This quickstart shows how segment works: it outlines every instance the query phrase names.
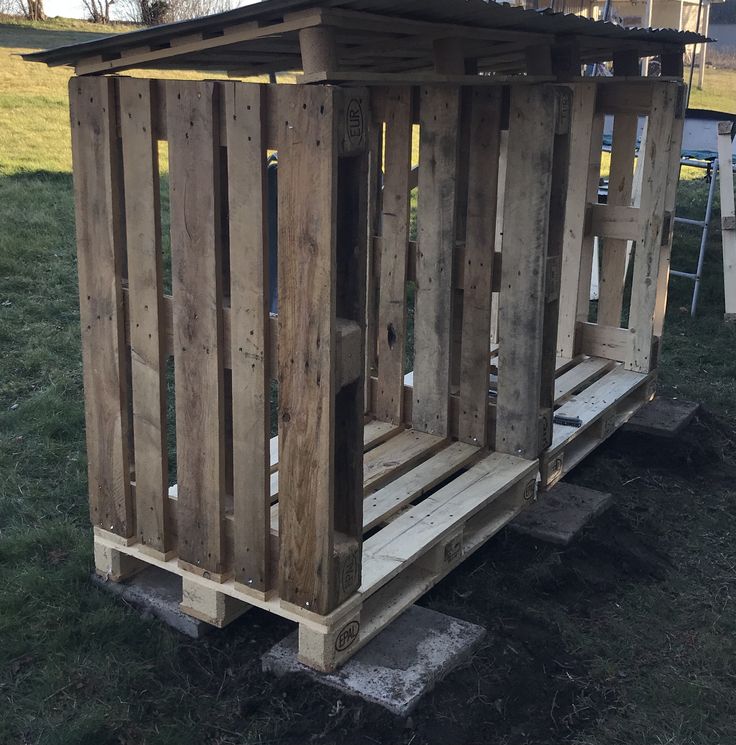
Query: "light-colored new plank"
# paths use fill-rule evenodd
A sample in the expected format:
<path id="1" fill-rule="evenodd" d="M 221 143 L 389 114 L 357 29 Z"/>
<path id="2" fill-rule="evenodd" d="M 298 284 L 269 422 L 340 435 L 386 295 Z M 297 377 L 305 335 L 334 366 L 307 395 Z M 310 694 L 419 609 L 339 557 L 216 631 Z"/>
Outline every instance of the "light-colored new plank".
<path id="1" fill-rule="evenodd" d="M 732 320 L 736 320 L 736 224 L 736 211 L 734 203 L 734 185 L 732 161 L 732 149 L 730 133 L 728 126 L 732 122 L 724 122 L 722 128 L 719 122 L 718 144 L 722 233 L 724 278 L 725 306 L 726 316 Z"/>
<path id="2" fill-rule="evenodd" d="M 262 85 L 231 83 L 224 86 L 228 145 L 228 188 L 230 252 L 232 400 L 233 412 L 233 500 L 234 524 L 233 568 L 235 579 L 254 589 L 264 591 L 270 588 L 269 525 L 270 490 L 270 388 L 268 352 L 269 348 L 269 279 L 268 234 L 264 92 Z"/>
<path id="3" fill-rule="evenodd" d="M 591 357 L 584 360 L 574 367 L 557 377 L 555 384 L 555 404 L 560 404 L 578 389 L 582 388 L 596 378 L 601 376 L 616 364 L 610 360 Z"/>
<path id="4" fill-rule="evenodd" d="M 168 467 L 166 421 L 166 369 L 167 359 L 161 322 L 163 297 L 158 150 L 153 132 L 152 111 L 152 86 L 150 81 L 124 77 L 119 83 L 119 90 L 125 193 L 128 281 L 129 336 L 131 351 L 132 395 L 136 475 L 135 495 L 138 537 L 141 543 L 164 554 L 174 546 L 168 533 Z"/>
<path id="5" fill-rule="evenodd" d="M 487 445 L 487 421 L 489 360 L 488 343 L 491 333 L 491 295 L 496 215 L 500 142 L 501 89 L 474 89 L 472 93 L 469 141 L 468 188 L 464 259 L 463 306 L 461 340 L 458 437 L 462 441 L 481 446 Z"/>
<path id="6" fill-rule="evenodd" d="M 665 202 L 671 150 L 673 143 L 672 136 L 678 86 L 674 83 L 662 83 L 652 92 L 652 108 L 648 119 L 647 138 L 643 154 L 642 189 L 640 207 L 642 217 L 640 234 L 636 244 L 633 274 L 629 328 L 631 332 L 630 348 L 625 363 L 627 369 L 648 373 L 654 361 L 651 357 L 659 270 L 659 263 L 664 225 Z"/>
<path id="7" fill-rule="evenodd" d="M 607 205 L 611 207 L 626 207 L 631 208 L 635 150 L 638 125 L 638 116 L 634 114 L 617 114 L 614 119 Z M 599 233 L 593 228 L 592 233 L 604 236 L 600 275 L 598 311 L 597 320 L 601 325 L 620 326 L 627 255 L 627 235 L 620 239 L 610 233 Z M 634 216 L 634 228 L 638 232 L 639 211 Z"/>
<path id="8" fill-rule="evenodd" d="M 207 81 L 170 82 L 167 86 L 167 123 L 169 143 L 172 264 L 174 309 L 173 324 L 176 397 L 176 428 L 178 495 L 178 551 L 180 559 L 192 567 L 219 577 L 226 572 L 223 535 L 223 506 L 225 487 L 224 418 L 224 357 L 222 323 L 222 275 L 217 195 L 219 180 L 219 165 L 216 85 Z"/>
<path id="9" fill-rule="evenodd" d="M 71 78 L 69 84 L 75 199 L 76 227 L 85 404 L 85 416 L 91 523 L 119 536 L 128 537 L 134 534 L 134 508 L 130 485 L 129 437 L 122 285 L 123 251 L 120 226 L 120 157 L 116 145 L 116 129 L 113 80 L 106 78 Z"/>
<path id="10" fill-rule="evenodd" d="M 458 136 L 460 101 L 460 88 L 425 87 L 420 90 L 420 153 L 416 303 L 415 310 L 415 349 L 412 418 L 415 429 L 445 437 L 449 430 L 449 397 L 452 312 L 452 277 L 455 236 L 456 178 L 458 163 Z"/>
<path id="11" fill-rule="evenodd" d="M 406 291 L 409 226 L 409 175 L 411 167 L 412 117 L 412 100 L 411 88 L 394 88 L 386 93 L 385 170 L 382 200 L 381 233 L 380 278 L 377 335 L 378 358 L 377 385 L 373 412 L 377 418 L 398 424 L 403 420 L 403 374 L 406 338 Z"/>
<path id="12" fill-rule="evenodd" d="M 417 431 L 408 430 L 371 450 L 365 455 L 363 472 L 365 493 L 369 493 L 379 488 L 393 479 L 398 474 L 405 472 L 444 446 L 447 442 L 441 437 Z"/>

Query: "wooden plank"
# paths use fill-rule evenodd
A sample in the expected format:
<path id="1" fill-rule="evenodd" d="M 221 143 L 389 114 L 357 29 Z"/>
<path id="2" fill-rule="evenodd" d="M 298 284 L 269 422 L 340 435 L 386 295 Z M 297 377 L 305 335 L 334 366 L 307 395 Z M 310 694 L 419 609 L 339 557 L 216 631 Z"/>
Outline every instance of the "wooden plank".
<path id="1" fill-rule="evenodd" d="M 333 91 L 322 87 L 298 86 L 283 92 L 282 123 L 283 130 L 279 153 L 279 215 L 289 215 L 289 220 L 279 220 L 279 473 L 280 597 L 288 603 L 320 613 L 329 612 L 335 593 L 332 569 L 334 538 L 334 417 L 336 392 L 334 374 L 335 329 L 335 283 L 334 276 L 336 228 L 337 145 L 333 125 L 335 113 Z"/>
<path id="2" fill-rule="evenodd" d="M 413 501 L 419 498 L 462 468 L 467 467 L 472 461 L 480 456 L 481 449 L 465 443 L 457 442 L 445 448 L 407 473 L 378 490 L 366 498 L 364 508 L 364 520 L 363 527 L 365 531 L 371 530 Z"/>
<path id="3" fill-rule="evenodd" d="M 131 352 L 132 396 L 136 476 L 135 496 L 137 533 L 140 543 L 164 555 L 174 547 L 168 531 L 168 468 L 166 410 L 166 370 L 167 358 L 161 326 L 161 308 L 163 300 L 158 144 L 153 135 L 151 81 L 126 78 L 119 81 L 120 116 L 125 190 L 125 212 L 127 241 L 129 336 Z"/>
<path id="4" fill-rule="evenodd" d="M 621 257 L 614 254 L 615 267 L 622 276 L 625 262 L 625 245 L 627 240 L 636 240 L 640 232 L 640 211 L 638 207 L 630 206 L 616 206 L 608 204 L 593 204 L 589 206 L 590 218 L 590 235 L 595 235 L 607 240 L 604 244 L 603 251 L 604 255 L 610 248 L 612 243 L 616 249 L 616 244 L 624 244 L 623 262 L 620 261 Z M 611 325 L 617 325 L 620 321 L 620 312 L 618 318 L 611 318 Z M 618 279 L 616 279 L 616 287 L 610 290 L 613 294 L 613 289 L 618 289 Z M 605 263 L 607 270 L 611 262 Z M 623 276 L 620 281 L 623 286 Z"/>
<path id="5" fill-rule="evenodd" d="M 363 486 L 366 494 L 374 491 L 392 480 L 402 473 L 406 472 L 444 446 L 446 442 L 443 438 L 423 432 L 408 430 L 371 450 L 365 455 L 363 471 Z"/>
<path id="6" fill-rule="evenodd" d="M 423 87 L 421 91 L 420 126 L 420 152 L 417 269 L 415 315 L 415 382 L 413 390 L 412 417 L 414 429 L 446 437 L 449 427 L 449 390 L 452 317 L 451 311 L 453 282 L 452 277 L 455 230 L 456 179 L 458 160 L 458 137 L 460 102 L 460 88 Z"/>
<path id="7" fill-rule="evenodd" d="M 412 94 L 410 88 L 396 88 L 386 93 L 387 113 L 385 140 L 385 169 L 381 221 L 379 302 L 377 331 L 378 351 L 377 385 L 373 411 L 377 418 L 397 424 L 403 421 L 403 377 L 406 342 L 406 292 L 409 226 L 409 175 L 411 167 L 412 117 Z"/>
<path id="8" fill-rule="evenodd" d="M 262 86 L 254 84 L 231 83 L 224 86 L 228 140 L 228 188 L 230 253 L 231 339 L 233 429 L 233 503 L 234 525 L 233 568 L 235 579 L 256 590 L 265 591 L 270 588 L 270 531 L 269 518 L 270 496 L 270 383 L 268 358 L 269 342 L 269 244 L 268 233 L 264 90 Z"/>
<path id="9" fill-rule="evenodd" d="M 529 462 L 506 454 L 492 453 L 419 504 L 407 511 L 364 543 L 364 573 L 360 591 L 363 596 L 368 596 L 399 573 L 401 569 L 459 526 L 521 479 L 529 477 Z"/>
<path id="10" fill-rule="evenodd" d="M 609 232 L 596 232 L 604 226 L 598 224 L 592 230 L 593 234 L 604 237 L 600 274 L 597 322 L 604 325 L 620 326 L 627 255 L 627 239 L 632 236 L 624 235 L 622 240 Z M 634 114 L 619 114 L 614 117 L 614 122 L 607 205 L 608 209 L 619 207 L 631 210 L 634 163 L 638 122 L 638 116 Z M 634 238 L 637 238 L 639 216 L 638 211 L 633 217 Z"/>
<path id="11" fill-rule="evenodd" d="M 612 368 L 615 363 L 609 360 L 591 357 L 584 360 L 574 367 L 560 375 L 555 381 L 555 404 L 558 405 L 562 403 L 573 394 Z"/>
<path id="12" fill-rule="evenodd" d="M 225 483 L 224 404 L 224 359 L 222 317 L 222 277 L 219 215 L 218 86 L 213 83 L 194 81 L 172 82 L 166 85 L 169 144 L 172 263 L 174 308 L 173 329 L 175 356 L 177 469 L 178 487 L 178 551 L 180 559 L 189 567 L 222 579 L 226 572 L 223 536 L 223 519 Z"/>
<path id="13" fill-rule="evenodd" d="M 585 237 L 586 208 L 589 202 L 597 200 L 598 179 L 600 171 L 601 147 L 604 119 L 603 115 L 594 115 L 597 89 L 596 83 L 579 83 L 573 85 L 573 103 L 570 138 L 570 151 L 583 156 L 571 158 L 566 203 L 565 230 L 561 270 L 560 298 L 557 347 L 558 355 L 571 359 L 575 355 L 577 321 L 583 313 L 587 322 L 592 254 L 592 237 Z M 587 277 L 587 295 L 583 304 L 580 300 L 579 286 L 584 286 Z"/>
<path id="14" fill-rule="evenodd" d="M 653 93 L 656 82 L 643 79 L 636 82 L 626 82 L 616 78 L 610 78 L 608 84 L 599 85 L 596 112 L 604 114 L 648 114 L 652 103 Z"/>
<path id="15" fill-rule="evenodd" d="M 736 211 L 734 203 L 734 184 L 732 162 L 731 132 L 732 122 L 724 122 L 718 124 L 718 145 L 722 231 L 725 307 L 726 320 L 736 320 L 736 222 Z"/>
<path id="16" fill-rule="evenodd" d="M 504 223 L 501 302 L 499 312 L 499 371 L 497 391 L 496 451 L 534 459 L 540 451 L 540 415 L 546 268 L 555 127 L 557 105 L 554 87 L 548 86 L 520 86 L 512 89 L 509 120 L 508 162 L 514 166 L 507 171 Z"/>
<path id="17" fill-rule="evenodd" d="M 502 91 L 498 89 L 472 89 L 468 173 L 468 191 L 464 257 L 458 436 L 461 441 L 485 447 L 488 438 L 487 423 L 489 359 L 488 342 L 491 332 L 491 298 L 499 164 Z"/>
<path id="18" fill-rule="evenodd" d="M 648 373 L 652 366 L 652 345 L 658 281 L 660 252 L 664 225 L 664 210 L 672 144 L 672 133 L 677 101 L 677 83 L 660 83 L 652 93 L 652 107 L 648 121 L 647 139 L 643 154 L 642 189 L 640 204 L 642 228 L 636 246 L 633 274 L 631 306 L 629 315 L 630 347 L 625 364 L 627 369 Z"/>
<path id="19" fill-rule="evenodd" d="M 631 334 L 629 330 L 615 326 L 609 326 L 585 322 L 580 324 L 581 344 L 581 353 L 616 361 L 624 361 L 630 347 Z"/>
<path id="20" fill-rule="evenodd" d="M 90 511 L 92 524 L 125 538 L 135 534 L 134 507 L 130 486 L 129 434 L 122 290 L 124 251 L 121 238 L 120 166 L 115 134 L 116 128 L 113 81 L 105 78 L 89 79 L 71 78 L 69 84 L 75 199 L 76 227 L 85 404 L 85 413 Z"/>

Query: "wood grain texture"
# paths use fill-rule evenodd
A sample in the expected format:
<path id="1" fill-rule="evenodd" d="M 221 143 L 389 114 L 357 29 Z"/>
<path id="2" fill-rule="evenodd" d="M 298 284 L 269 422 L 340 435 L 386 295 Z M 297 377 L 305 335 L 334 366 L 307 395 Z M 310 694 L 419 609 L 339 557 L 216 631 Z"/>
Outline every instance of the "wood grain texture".
<path id="1" fill-rule="evenodd" d="M 607 206 L 612 207 L 631 207 L 635 152 L 638 122 L 638 115 L 629 113 L 615 115 L 614 121 Z M 598 314 L 597 319 L 600 324 L 620 327 L 623 298 L 627 251 L 627 240 L 610 237 L 603 239 L 599 289 Z"/>
<path id="2" fill-rule="evenodd" d="M 334 102 L 332 90 L 321 87 L 299 86 L 285 93 L 280 112 L 282 119 L 279 183 L 279 214 L 290 218 L 279 222 L 279 474 L 280 596 L 288 602 L 321 613 L 327 613 L 334 590 L 331 566 L 334 541 L 334 423 L 335 397 L 334 373 L 335 285 L 334 277 L 336 228 L 337 147 L 334 134 Z"/>
<path id="3" fill-rule="evenodd" d="M 501 296 L 499 315 L 499 369 L 497 393 L 496 450 L 530 459 L 536 458 L 540 449 L 539 423 L 542 370 L 546 267 L 555 129 L 556 101 L 554 88 L 550 86 L 518 86 L 512 88 L 509 125 L 508 164 L 505 202 Z"/>
<path id="4" fill-rule="evenodd" d="M 270 404 L 269 353 L 269 251 L 266 177 L 267 155 L 264 136 L 265 104 L 264 87 L 256 84 L 233 83 L 225 86 L 225 115 L 228 138 L 229 234 L 231 314 L 232 403 L 233 409 L 233 495 L 234 529 L 233 568 L 235 579 L 253 589 L 265 591 L 271 587 L 269 518 L 270 498 Z"/>
<path id="5" fill-rule="evenodd" d="M 664 225 L 665 201 L 672 143 L 672 133 L 677 97 L 677 83 L 662 83 L 655 88 L 652 94 L 652 107 L 648 119 L 647 138 L 643 154 L 642 188 L 640 204 L 641 216 L 641 232 L 636 244 L 633 274 L 629 327 L 631 334 L 630 348 L 625 364 L 626 369 L 648 373 L 652 365 L 652 348 L 661 245 Z"/>
<path id="6" fill-rule="evenodd" d="M 720 199 L 722 223 L 724 218 L 729 217 L 733 218 L 736 214 L 734 203 L 734 182 L 732 164 L 732 148 L 730 134 L 722 133 L 719 129 L 718 140 L 720 190 Z M 736 231 L 733 227 L 729 228 L 722 224 L 723 261 L 725 302 L 725 313 L 732 321 L 736 311 Z"/>
<path id="7" fill-rule="evenodd" d="M 412 419 L 415 430 L 446 436 L 449 429 L 449 392 L 452 315 L 452 278 L 455 231 L 460 95 L 459 87 L 422 87 L 420 94 L 420 150 L 417 267 L 415 317 L 415 350 Z"/>
<path id="8" fill-rule="evenodd" d="M 399 424 L 403 419 L 403 381 L 406 334 L 407 303 L 406 292 L 409 228 L 409 177 L 411 166 L 412 125 L 410 88 L 398 88 L 389 91 L 386 96 L 385 169 L 381 218 L 381 242 L 379 298 L 377 331 L 378 351 L 377 386 L 373 412 L 378 419 Z"/>
<path id="9" fill-rule="evenodd" d="M 474 89 L 472 93 L 468 169 L 468 188 L 463 276 L 463 307 L 461 341 L 458 436 L 461 441 L 480 446 L 487 445 L 487 420 L 489 365 L 489 341 L 491 334 L 491 293 L 495 238 L 500 142 L 500 126 L 502 93 L 501 89 Z"/>
<path id="10" fill-rule="evenodd" d="M 162 310 L 163 298 L 158 147 L 153 131 L 152 113 L 153 109 L 151 81 L 124 77 L 119 84 L 119 92 L 124 174 L 128 272 L 129 337 L 131 349 L 133 421 L 135 449 L 136 479 L 135 495 L 138 537 L 141 543 L 163 554 L 173 548 L 173 542 L 168 530 L 168 465 L 166 419 L 166 371 L 167 357 L 162 329 Z"/>
<path id="11" fill-rule="evenodd" d="M 135 534 L 134 507 L 130 484 L 129 433 L 122 289 L 124 262 L 119 148 L 117 144 L 113 80 L 108 78 L 72 78 L 69 82 L 79 284 L 90 512 L 92 523 L 120 536 L 129 537 Z"/>
<path id="12" fill-rule="evenodd" d="M 575 83 L 573 87 L 573 102 L 570 137 L 570 150 L 575 154 L 570 163 L 566 204 L 565 231 L 561 269 L 557 351 L 559 355 L 571 359 L 575 354 L 577 323 L 584 314 L 587 321 L 592 260 L 592 236 L 585 236 L 586 209 L 592 194 L 592 200 L 596 202 L 600 167 L 601 149 L 604 119 L 603 115 L 595 113 L 597 87 L 596 83 Z M 587 280 L 587 296 L 582 303 L 579 289 Z"/>
<path id="13" fill-rule="evenodd" d="M 181 560 L 215 578 L 222 578 L 226 571 L 223 535 L 223 516 L 225 484 L 224 425 L 224 353 L 222 319 L 222 288 L 219 191 L 218 86 L 210 82 L 188 81 L 167 84 L 167 123 L 169 138 L 174 350 L 176 395 L 176 423 L 178 499 L 178 553 Z"/>

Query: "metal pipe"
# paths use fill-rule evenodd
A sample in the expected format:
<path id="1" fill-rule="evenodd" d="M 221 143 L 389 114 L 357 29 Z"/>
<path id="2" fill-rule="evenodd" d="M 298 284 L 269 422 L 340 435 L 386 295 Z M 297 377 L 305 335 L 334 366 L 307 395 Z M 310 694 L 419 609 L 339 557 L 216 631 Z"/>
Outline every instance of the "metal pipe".
<path id="1" fill-rule="evenodd" d="M 702 232 L 696 275 L 691 307 L 691 316 L 694 316 L 696 312 L 705 254 L 709 230 L 708 227 L 710 222 L 715 190 L 715 186 L 719 168 L 717 159 L 713 165 L 704 221 L 705 225 Z"/>

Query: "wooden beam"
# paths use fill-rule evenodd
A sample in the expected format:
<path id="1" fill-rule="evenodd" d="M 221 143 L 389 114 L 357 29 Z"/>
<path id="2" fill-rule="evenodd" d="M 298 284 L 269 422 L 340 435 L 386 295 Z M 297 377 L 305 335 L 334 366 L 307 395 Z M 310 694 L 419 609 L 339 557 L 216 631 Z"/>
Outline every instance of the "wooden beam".
<path id="1" fill-rule="evenodd" d="M 338 68 L 338 58 L 334 30 L 327 26 L 314 26 L 299 30 L 299 41 L 301 54 L 302 68 L 305 74 L 310 74 L 324 72 L 335 72 Z"/>

